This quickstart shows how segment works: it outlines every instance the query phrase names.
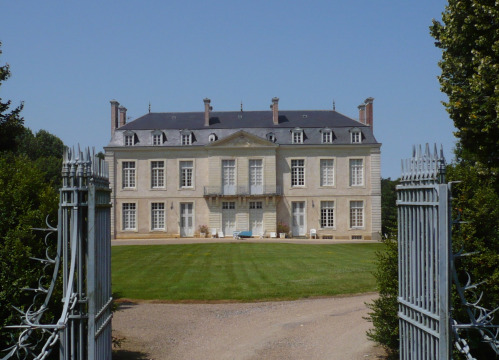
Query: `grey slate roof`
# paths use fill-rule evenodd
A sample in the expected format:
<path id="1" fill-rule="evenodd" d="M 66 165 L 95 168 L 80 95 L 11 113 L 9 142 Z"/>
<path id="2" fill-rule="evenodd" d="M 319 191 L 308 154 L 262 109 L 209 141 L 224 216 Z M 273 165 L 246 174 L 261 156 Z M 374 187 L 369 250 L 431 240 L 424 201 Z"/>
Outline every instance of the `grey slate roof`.
<path id="1" fill-rule="evenodd" d="M 180 130 L 187 129 L 192 131 L 194 141 L 191 146 L 203 146 L 209 143 L 209 135 L 215 133 L 218 141 L 238 131 L 243 130 L 266 140 L 268 133 L 274 133 L 277 144 L 287 145 L 292 143 L 291 131 L 295 128 L 301 128 L 304 132 L 304 140 L 303 145 L 322 144 L 322 130 L 329 127 L 333 132 L 333 144 L 350 144 L 350 131 L 354 128 L 358 128 L 362 133 L 362 144 L 378 144 L 370 127 L 335 111 L 325 110 L 308 110 L 286 111 L 279 111 L 279 125 L 273 125 L 272 111 L 244 111 L 210 112 L 210 126 L 204 126 L 204 112 L 149 113 L 134 120 L 117 129 L 109 146 L 123 146 L 123 134 L 133 132 L 138 140 L 135 146 L 152 146 L 152 132 L 159 129 L 166 135 L 166 141 L 162 146 L 181 146 Z"/>

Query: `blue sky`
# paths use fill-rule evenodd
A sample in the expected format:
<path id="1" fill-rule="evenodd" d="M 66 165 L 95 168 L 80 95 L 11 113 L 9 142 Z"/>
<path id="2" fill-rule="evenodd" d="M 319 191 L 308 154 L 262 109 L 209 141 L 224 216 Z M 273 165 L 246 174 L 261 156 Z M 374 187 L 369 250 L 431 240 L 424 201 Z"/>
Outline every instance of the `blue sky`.
<path id="1" fill-rule="evenodd" d="M 400 159 L 410 156 L 413 144 L 435 143 L 443 145 L 447 159 L 451 160 L 455 141 L 453 124 L 441 103 L 447 98 L 441 93 L 438 81 L 440 53 L 429 33 L 432 18 L 440 19 L 446 0 L 397 1 L 332 0 L 285 1 L 281 0 L 223 1 L 178 0 L 158 1 L 37 1 L 4 1 L 0 26 L 0 39 L 3 43 L 0 64 L 10 63 L 12 77 L 1 86 L 0 98 L 12 100 L 14 106 L 23 99 L 25 124 L 33 130 L 45 129 L 61 138 L 68 145 L 94 146 L 98 151 L 110 141 L 110 99 L 116 99 L 128 109 L 127 115 L 133 119 L 146 113 L 150 101 L 153 112 L 184 111 L 203 111 L 203 98 L 210 97 L 214 111 L 238 110 L 242 101 L 245 110 L 268 110 L 272 97 L 280 97 L 279 108 L 288 110 L 331 109 L 334 98 L 337 111 L 354 118 L 358 117 L 358 106 L 366 97 L 374 97 L 374 134 L 382 144 L 382 177 L 400 177 Z"/>

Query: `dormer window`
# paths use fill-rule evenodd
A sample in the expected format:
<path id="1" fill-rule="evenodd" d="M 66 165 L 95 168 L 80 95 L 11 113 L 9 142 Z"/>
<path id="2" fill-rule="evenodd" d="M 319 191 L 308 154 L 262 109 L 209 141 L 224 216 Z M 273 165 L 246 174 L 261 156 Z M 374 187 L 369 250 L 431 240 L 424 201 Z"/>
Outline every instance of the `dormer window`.
<path id="1" fill-rule="evenodd" d="M 193 140 L 193 136 L 191 131 L 187 130 L 182 130 L 181 133 L 181 144 L 184 145 L 192 145 Z"/>
<path id="2" fill-rule="evenodd" d="M 362 141 L 362 134 L 360 129 L 356 128 L 355 128 L 351 130 L 351 143 L 361 143 Z"/>
<path id="3" fill-rule="evenodd" d="M 296 128 L 292 130 L 292 143 L 295 144 L 299 143 L 303 143 L 304 136 L 304 132 L 303 129 L 297 128 Z"/>
<path id="4" fill-rule="evenodd" d="M 333 133 L 331 129 L 327 128 L 326 128 L 322 130 L 322 143 L 332 143 L 333 141 Z"/>
<path id="5" fill-rule="evenodd" d="M 152 142 L 153 146 L 157 146 L 161 145 L 166 141 L 166 137 L 162 131 L 157 130 L 152 133 Z"/>
<path id="6" fill-rule="evenodd" d="M 273 142 L 273 144 L 276 140 L 276 137 L 274 133 L 270 132 L 272 133 L 267 133 L 266 137 L 268 141 Z"/>
<path id="7" fill-rule="evenodd" d="M 136 137 L 135 133 L 131 132 L 127 132 L 125 133 L 124 134 L 123 140 L 124 142 L 124 146 L 134 146 L 137 141 L 136 142 Z"/>
<path id="8" fill-rule="evenodd" d="M 210 134 L 208 139 L 210 143 L 216 141 L 217 139 L 217 138 L 216 134 L 212 133 L 213 134 Z"/>

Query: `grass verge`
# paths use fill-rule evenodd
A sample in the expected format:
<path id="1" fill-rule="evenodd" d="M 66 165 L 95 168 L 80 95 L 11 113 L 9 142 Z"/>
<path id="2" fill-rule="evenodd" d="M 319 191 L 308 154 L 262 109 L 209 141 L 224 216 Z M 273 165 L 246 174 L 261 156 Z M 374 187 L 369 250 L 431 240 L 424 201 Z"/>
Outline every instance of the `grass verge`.
<path id="1" fill-rule="evenodd" d="M 131 299 L 171 301 L 218 301 L 223 300 L 238 301 L 289 300 L 301 298 L 327 296 L 375 291 L 375 283 L 373 275 L 375 252 L 381 249 L 382 244 L 343 244 L 321 245 L 243 243 L 230 244 L 196 244 L 140 246 L 117 246 L 112 248 L 112 274 L 113 292 L 120 297 Z"/>

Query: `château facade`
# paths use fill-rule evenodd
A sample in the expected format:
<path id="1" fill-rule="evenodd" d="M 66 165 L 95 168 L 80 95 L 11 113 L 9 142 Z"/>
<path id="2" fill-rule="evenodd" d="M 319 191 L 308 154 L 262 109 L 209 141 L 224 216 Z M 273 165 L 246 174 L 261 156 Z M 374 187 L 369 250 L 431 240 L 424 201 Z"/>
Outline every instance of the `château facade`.
<path id="1" fill-rule="evenodd" d="M 231 237 L 235 231 L 251 231 L 254 236 L 273 237 L 278 223 L 287 224 L 293 237 L 309 236 L 312 229 L 316 231 L 317 236 L 338 239 L 379 239 L 381 228 L 380 145 L 373 136 L 373 98 L 368 98 L 359 107 L 359 120 L 352 119 L 334 110 L 307 110 L 279 111 L 277 98 L 273 98 L 270 111 L 213 111 L 210 99 L 204 99 L 204 112 L 186 112 L 148 113 L 130 122 L 126 123 L 126 109 L 115 100 L 111 100 L 111 141 L 105 149 L 106 159 L 109 165 L 113 204 L 111 230 L 114 239 L 139 238 L 198 237 L 201 224 L 210 230 Z"/>

